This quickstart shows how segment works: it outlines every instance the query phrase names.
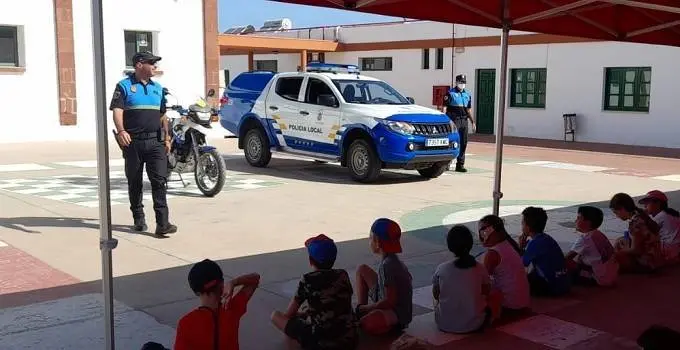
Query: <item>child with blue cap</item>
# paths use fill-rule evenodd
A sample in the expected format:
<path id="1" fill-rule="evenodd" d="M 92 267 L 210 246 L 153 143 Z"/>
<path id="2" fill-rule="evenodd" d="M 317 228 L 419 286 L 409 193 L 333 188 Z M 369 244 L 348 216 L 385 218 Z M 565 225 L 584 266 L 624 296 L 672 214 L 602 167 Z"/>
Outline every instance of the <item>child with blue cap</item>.
<path id="1" fill-rule="evenodd" d="M 274 311 L 271 317 L 272 323 L 289 337 L 297 341 L 303 349 L 356 349 L 358 342 L 358 333 L 355 327 L 352 305 L 352 299 L 353 289 L 347 272 L 342 269 L 333 269 L 337 254 L 337 248 L 334 241 L 322 234 L 307 240 L 305 244 L 313 271 L 303 275 L 295 295 L 290 302 L 288 309 L 285 313 Z M 304 302 L 308 307 L 304 313 L 298 312 Z"/>
<path id="2" fill-rule="evenodd" d="M 397 254 L 402 252 L 402 247 L 400 242 L 401 234 L 401 227 L 394 221 L 387 218 L 379 218 L 372 224 L 369 241 L 370 248 L 373 253 L 380 256 L 381 260 L 377 272 L 367 265 L 360 265 L 357 271 L 358 305 L 355 311 L 360 320 L 361 329 L 367 333 L 375 335 L 385 334 L 392 331 L 400 332 L 408 326 L 412 319 L 412 276 Z M 368 305 L 369 299 L 372 303 Z"/>

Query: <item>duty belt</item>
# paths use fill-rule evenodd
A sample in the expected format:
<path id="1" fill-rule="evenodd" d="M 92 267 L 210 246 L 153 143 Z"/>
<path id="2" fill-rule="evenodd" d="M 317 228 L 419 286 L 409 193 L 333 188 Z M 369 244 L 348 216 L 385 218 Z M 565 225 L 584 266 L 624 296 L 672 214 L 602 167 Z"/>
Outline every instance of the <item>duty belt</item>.
<path id="1" fill-rule="evenodd" d="M 140 133 L 136 133 L 130 134 L 131 138 L 134 139 L 142 140 L 149 139 L 158 138 L 159 136 L 159 132 L 157 131 L 158 132 L 144 133 L 145 132 Z"/>

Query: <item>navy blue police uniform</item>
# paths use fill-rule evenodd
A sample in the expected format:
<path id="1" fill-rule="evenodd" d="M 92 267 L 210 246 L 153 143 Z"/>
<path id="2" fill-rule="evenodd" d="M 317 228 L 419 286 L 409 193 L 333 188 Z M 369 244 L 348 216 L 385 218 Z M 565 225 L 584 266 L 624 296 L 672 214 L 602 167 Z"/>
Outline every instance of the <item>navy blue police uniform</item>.
<path id="1" fill-rule="evenodd" d="M 446 107 L 446 113 L 456 126 L 458 130 L 460 141 L 460 147 L 459 154 L 457 158 L 456 171 L 466 172 L 464 165 L 465 159 L 465 155 L 468 139 L 468 125 L 469 109 L 471 109 L 472 98 L 469 92 L 465 89 L 460 89 L 457 85 L 449 90 L 447 94 L 444 97 L 444 104 Z M 465 75 L 458 75 L 456 78 L 456 84 L 466 84 L 466 79 Z"/>
<path id="2" fill-rule="evenodd" d="M 166 135 L 162 127 L 161 117 L 166 113 L 166 101 L 161 84 L 150 79 L 145 83 L 137 79 L 134 72 L 117 83 L 109 109 L 123 109 L 123 122 L 124 130 L 131 136 L 131 143 L 122 149 L 125 162 L 125 172 L 128 184 L 128 191 L 131 211 L 133 215 L 135 230 L 141 231 L 146 230 L 143 207 L 143 168 L 145 164 L 147 173 L 152 189 L 153 205 L 157 227 L 156 234 L 167 233 L 169 227 L 177 228 L 169 223 L 169 212 L 166 199 L 168 168 L 168 160 L 164 144 Z M 133 56 L 133 64 L 139 62 L 147 62 L 154 63 L 161 58 L 147 53 L 141 53 Z"/>

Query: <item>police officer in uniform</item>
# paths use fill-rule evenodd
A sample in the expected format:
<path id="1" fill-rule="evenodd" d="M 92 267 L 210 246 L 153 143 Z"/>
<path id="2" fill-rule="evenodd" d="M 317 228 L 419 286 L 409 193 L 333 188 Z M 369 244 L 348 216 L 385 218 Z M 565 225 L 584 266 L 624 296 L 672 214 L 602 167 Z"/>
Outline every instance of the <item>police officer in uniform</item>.
<path id="1" fill-rule="evenodd" d="M 164 235 L 177 232 L 177 227 L 169 222 L 169 215 L 166 196 L 166 185 L 168 173 L 168 162 L 167 155 L 170 149 L 170 139 L 167 120 L 165 116 L 165 98 L 162 86 L 150 78 L 155 75 L 156 63 L 162 59 L 148 52 L 141 52 L 134 55 L 132 59 L 135 71 L 117 84 L 113 96 L 110 107 L 113 112 L 114 123 L 117 131 L 116 138 L 123 152 L 130 204 L 134 222 L 134 231 L 147 231 L 142 199 L 143 191 L 143 170 L 144 164 L 152 189 L 152 194 L 156 225 L 155 235 Z"/>
<path id="2" fill-rule="evenodd" d="M 457 127 L 460 139 L 460 150 L 456 165 L 455 171 L 460 172 L 467 172 L 464 166 L 466 149 L 468 138 L 468 119 L 474 128 L 475 126 L 471 111 L 471 96 L 465 88 L 466 84 L 466 76 L 462 74 L 456 76 L 456 86 L 450 89 L 448 93 L 444 97 L 445 112 Z"/>

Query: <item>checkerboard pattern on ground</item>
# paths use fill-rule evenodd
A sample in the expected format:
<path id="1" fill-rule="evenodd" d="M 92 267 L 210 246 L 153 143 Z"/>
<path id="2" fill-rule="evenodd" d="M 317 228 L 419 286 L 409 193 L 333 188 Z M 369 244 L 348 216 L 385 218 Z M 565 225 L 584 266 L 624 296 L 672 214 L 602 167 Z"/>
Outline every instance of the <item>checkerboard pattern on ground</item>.
<path id="1" fill-rule="evenodd" d="M 62 175 L 39 178 L 17 179 L 0 179 L 0 190 L 20 194 L 31 195 L 47 199 L 65 202 L 87 207 L 98 207 L 98 181 L 97 176 L 79 175 Z M 259 189 L 279 185 L 283 183 L 246 177 L 245 173 L 227 172 L 227 177 L 222 191 L 248 190 Z M 182 177 L 189 186 L 184 187 L 177 174 L 172 175 L 168 184 L 168 199 L 183 196 L 203 196 L 196 186 L 193 174 L 183 174 Z M 110 193 L 111 205 L 127 205 L 128 201 L 127 182 L 123 171 L 111 171 L 110 176 L 111 189 Z M 146 174 L 144 172 L 144 201 L 151 201 L 151 186 Z"/>

